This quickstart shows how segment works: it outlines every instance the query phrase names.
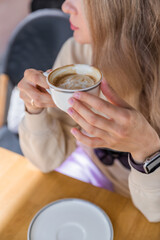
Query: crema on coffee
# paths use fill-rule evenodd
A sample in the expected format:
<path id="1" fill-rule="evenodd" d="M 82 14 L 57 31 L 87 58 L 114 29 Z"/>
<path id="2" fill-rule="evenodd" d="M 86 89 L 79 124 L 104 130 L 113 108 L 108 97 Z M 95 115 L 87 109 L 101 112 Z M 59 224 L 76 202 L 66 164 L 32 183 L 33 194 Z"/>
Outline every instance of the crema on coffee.
<path id="1" fill-rule="evenodd" d="M 57 76 L 54 81 L 54 85 L 59 88 L 65 89 L 69 89 L 74 90 L 87 88 L 92 86 L 95 85 L 96 81 L 93 77 L 86 75 L 74 73 L 70 73 L 62 76 Z"/>

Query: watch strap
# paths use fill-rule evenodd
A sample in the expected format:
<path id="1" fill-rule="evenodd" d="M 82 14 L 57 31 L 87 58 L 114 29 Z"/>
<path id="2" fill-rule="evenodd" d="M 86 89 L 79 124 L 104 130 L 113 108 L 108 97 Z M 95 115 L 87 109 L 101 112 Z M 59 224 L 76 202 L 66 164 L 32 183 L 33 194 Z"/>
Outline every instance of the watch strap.
<path id="1" fill-rule="evenodd" d="M 144 169 L 144 164 L 142 163 L 139 164 L 135 162 L 131 154 L 129 152 L 129 157 L 128 155 L 129 161 L 132 167 L 141 172 L 146 174 L 145 170 Z"/>
<path id="2" fill-rule="evenodd" d="M 136 163 L 132 157 L 133 156 L 129 153 L 128 159 L 129 158 L 130 165 L 136 169 L 137 170 L 143 173 L 148 174 L 152 173 L 153 172 L 158 168 L 160 167 L 160 151 L 159 151 L 155 153 L 154 154 L 147 158 L 146 159 L 143 163 Z"/>

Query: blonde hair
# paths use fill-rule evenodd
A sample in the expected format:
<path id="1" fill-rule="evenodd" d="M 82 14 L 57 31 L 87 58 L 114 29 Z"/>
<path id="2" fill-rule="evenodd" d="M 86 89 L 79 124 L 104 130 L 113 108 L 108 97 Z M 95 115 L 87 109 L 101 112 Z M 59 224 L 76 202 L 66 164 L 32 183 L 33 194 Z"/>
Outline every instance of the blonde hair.
<path id="1" fill-rule="evenodd" d="M 142 113 L 158 133 L 160 134 L 160 12 L 160 0 L 84 0 L 85 7 L 92 39 L 93 57 L 93 64 L 101 69 L 105 78 L 115 91 L 130 104 Z"/>

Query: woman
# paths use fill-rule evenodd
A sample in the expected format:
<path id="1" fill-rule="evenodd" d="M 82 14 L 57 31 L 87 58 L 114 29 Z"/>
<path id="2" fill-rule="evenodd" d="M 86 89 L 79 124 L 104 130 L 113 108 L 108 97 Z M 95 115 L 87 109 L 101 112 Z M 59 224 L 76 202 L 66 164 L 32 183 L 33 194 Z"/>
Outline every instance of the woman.
<path id="1" fill-rule="evenodd" d="M 160 152 L 160 123 L 159 93 L 160 85 L 160 27 L 160 18 L 159 14 L 160 6 L 159 0 L 149 0 L 145 1 L 137 0 L 123 0 L 119 1 L 107 0 L 66 0 L 62 7 L 63 11 L 70 14 L 71 27 L 74 31 L 74 39 L 68 40 L 61 50 L 54 67 L 74 63 L 83 63 L 96 65 L 103 73 L 104 77 L 101 86 L 103 95 L 96 97 L 86 93 L 77 93 L 69 101 L 72 107 L 67 110 L 70 117 L 56 108 L 50 97 L 43 89 L 48 88 L 42 73 L 32 69 L 25 72 L 24 77 L 19 84 L 22 98 L 26 106 L 26 115 L 21 124 L 20 129 L 21 146 L 25 155 L 38 167 L 45 172 L 50 171 L 59 166 L 76 147 L 75 137 L 85 152 L 92 160 L 104 176 L 112 182 L 115 191 L 126 195 L 130 195 L 136 207 L 146 216 L 149 221 L 160 221 Z M 89 134 L 94 135 L 92 138 L 83 133 L 76 127 L 76 123 L 80 126 Z M 86 103 L 99 112 L 96 114 L 86 107 Z M 146 160 L 150 156 L 148 166 Z"/>

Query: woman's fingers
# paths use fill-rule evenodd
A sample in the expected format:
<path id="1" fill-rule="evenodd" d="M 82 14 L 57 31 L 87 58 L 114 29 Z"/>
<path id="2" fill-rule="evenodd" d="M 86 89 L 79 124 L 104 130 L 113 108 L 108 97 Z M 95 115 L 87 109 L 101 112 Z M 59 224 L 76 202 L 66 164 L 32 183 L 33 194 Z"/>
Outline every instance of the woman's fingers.
<path id="1" fill-rule="evenodd" d="M 39 92 L 41 93 L 35 92 L 33 90 L 32 94 L 29 94 L 23 91 L 20 91 L 20 97 L 25 103 L 25 105 L 32 107 L 42 108 L 51 107 L 55 107 L 55 105 L 50 95 L 46 93 L 47 94 L 43 93 Z M 34 106 L 32 105 L 31 104 L 31 100 L 35 101 L 34 102 Z"/>
<path id="2" fill-rule="evenodd" d="M 108 101 L 117 106 L 124 108 L 130 108 L 131 106 L 120 97 L 119 96 L 114 90 L 114 89 L 110 87 L 105 79 L 103 79 L 101 83 L 101 89 L 104 95 L 107 99 Z"/>
<path id="3" fill-rule="evenodd" d="M 42 71 L 40 71 L 33 69 L 29 69 L 25 71 L 23 79 L 19 82 L 18 87 L 20 91 L 20 97 L 23 99 L 28 112 L 32 114 L 36 114 L 41 112 L 44 108 L 51 107 L 55 107 L 55 105 L 49 93 L 45 90 L 49 88 L 47 83 L 46 81 L 46 77 L 44 76 Z"/>
<path id="4" fill-rule="evenodd" d="M 78 111 L 78 113 L 86 122 L 87 123 L 91 126 L 93 126 L 99 129 L 104 130 L 110 132 L 114 132 L 115 124 L 113 120 L 112 119 L 108 119 L 95 113 L 81 102 L 73 98 L 69 99 L 69 102 L 73 108 L 77 111 Z M 78 116 L 77 121 L 80 121 L 80 119 Z M 73 118 L 73 115 L 72 116 Z"/>
<path id="5" fill-rule="evenodd" d="M 111 118 L 116 119 L 119 113 L 120 108 L 100 98 L 91 94 L 84 92 L 77 92 L 72 96 L 75 98 L 87 104 L 91 107 L 93 108 L 99 112 L 103 114 L 107 117 Z"/>
<path id="6" fill-rule="evenodd" d="M 19 82 L 18 87 L 20 91 L 20 96 L 24 101 L 26 105 L 28 104 L 27 100 L 28 99 L 22 96 L 27 95 L 30 100 L 30 102 L 32 98 L 34 102 L 34 109 L 35 107 L 39 108 L 54 107 L 55 107 L 55 105 L 52 99 L 50 94 L 44 89 L 44 84 L 42 88 L 42 86 L 36 85 L 34 86 L 33 82 L 30 81 L 30 78 L 28 78 L 26 79 L 25 77 Z M 33 70 L 37 72 L 38 75 L 39 73 L 41 77 L 42 74 L 38 72 L 40 71 Z M 29 69 L 28 71 L 31 73 L 31 72 Z"/>
<path id="7" fill-rule="evenodd" d="M 72 96 L 75 98 L 78 100 L 79 100 L 88 105 L 94 109 L 102 115 L 106 116 L 106 118 L 109 118 L 116 122 L 121 123 L 123 124 L 129 116 L 129 113 L 132 108 L 131 109 L 127 108 L 125 108 L 113 105 L 113 104 L 98 97 L 88 93 L 84 92 L 77 92 Z M 79 113 L 79 109 L 75 109 L 78 111 Z"/>
<path id="8" fill-rule="evenodd" d="M 35 86 L 37 85 L 43 88 L 48 89 L 49 87 L 46 81 L 46 77 L 43 75 L 41 71 L 38 71 L 34 69 L 28 69 L 26 70 L 25 70 L 24 74 L 24 78 L 29 80 L 30 83 L 34 85 L 33 86 L 37 87 Z"/>
<path id="9" fill-rule="evenodd" d="M 33 107 L 31 103 L 31 99 L 26 93 L 21 91 L 20 94 L 20 98 L 24 101 L 26 106 Z"/>
<path id="10" fill-rule="evenodd" d="M 44 93 L 35 88 L 31 85 L 27 85 L 26 83 L 27 86 L 25 87 L 25 91 L 20 91 L 20 96 L 24 101 L 26 105 L 26 101 L 28 98 L 30 102 L 31 100 L 32 99 L 33 99 L 35 107 L 42 108 L 51 107 L 55 107 L 55 105 L 52 99 L 50 94 L 46 93 Z M 26 96 L 28 97 L 25 97 Z"/>
<path id="11" fill-rule="evenodd" d="M 68 109 L 68 113 L 74 120 L 74 121 L 80 125 L 82 129 L 83 129 L 89 134 L 92 136 L 97 137 L 103 139 L 107 137 L 108 135 L 107 131 L 103 131 L 103 130 L 90 124 L 76 111 L 72 108 L 70 108 Z"/>
<path id="12" fill-rule="evenodd" d="M 103 141 L 105 140 L 95 137 L 90 137 L 84 134 L 79 130 L 75 128 L 74 127 L 71 131 L 71 132 L 79 142 L 83 143 L 83 144 L 88 146 L 92 148 L 104 147 L 106 146 L 106 142 Z"/>

